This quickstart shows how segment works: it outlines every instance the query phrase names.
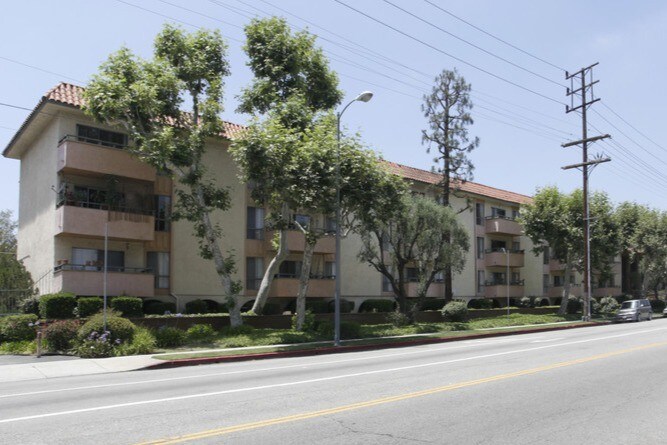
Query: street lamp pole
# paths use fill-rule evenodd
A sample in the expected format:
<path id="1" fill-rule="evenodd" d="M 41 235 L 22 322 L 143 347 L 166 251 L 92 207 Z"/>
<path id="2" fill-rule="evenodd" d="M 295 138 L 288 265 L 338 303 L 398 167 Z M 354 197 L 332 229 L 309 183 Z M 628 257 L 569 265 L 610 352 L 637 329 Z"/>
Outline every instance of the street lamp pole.
<path id="1" fill-rule="evenodd" d="M 354 102 L 358 101 L 363 102 L 367 102 L 373 97 L 373 93 L 369 91 L 364 91 L 351 101 L 345 105 L 341 111 L 337 113 L 337 147 L 336 170 L 336 225 L 335 248 L 335 286 L 334 305 L 335 309 L 334 314 L 334 346 L 340 346 L 340 309 L 341 271 L 341 177 L 340 173 L 341 155 L 341 118 L 346 109 Z"/>
<path id="2" fill-rule="evenodd" d="M 510 317 L 510 259 L 509 254 L 510 254 L 509 250 L 505 248 L 501 248 L 506 255 L 506 288 L 507 310 L 507 314 L 508 320 Z"/>

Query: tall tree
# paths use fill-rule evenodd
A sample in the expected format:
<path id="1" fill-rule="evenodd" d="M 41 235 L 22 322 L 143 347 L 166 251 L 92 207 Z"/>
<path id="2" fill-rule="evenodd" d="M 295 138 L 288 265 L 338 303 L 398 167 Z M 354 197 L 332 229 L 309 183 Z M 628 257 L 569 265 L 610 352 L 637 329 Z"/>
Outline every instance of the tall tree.
<path id="1" fill-rule="evenodd" d="M 473 108 L 470 96 L 471 87 L 459 73 L 455 70 L 443 70 L 441 74 L 437 76 L 431 94 L 425 95 L 422 110 L 428 122 L 428 128 L 422 131 L 422 143 L 426 145 L 428 154 L 433 150 L 438 154 L 433 158 L 436 165 L 435 170 L 443 176 L 440 182 L 441 192 L 441 201 L 444 206 L 451 207 L 451 194 L 460 189 L 460 185 L 467 180 L 471 180 L 474 167 L 467 155 L 479 145 L 479 138 L 469 138 L 468 127 L 474 123 L 469 111 Z M 444 270 L 445 290 L 445 301 L 451 301 L 453 297 L 452 282 L 452 271 L 449 267 Z"/>
<path id="2" fill-rule="evenodd" d="M 193 224 L 202 257 L 212 260 L 230 311 L 231 325 L 236 326 L 242 323 L 238 301 L 239 283 L 231 278 L 236 269 L 233 253 L 224 253 L 221 246 L 222 228 L 213 222 L 211 217 L 214 212 L 228 209 L 230 205 L 229 190 L 217 186 L 203 162 L 207 138 L 219 137 L 223 128 L 219 115 L 222 111 L 224 77 L 230 74 L 226 54 L 227 47 L 219 31 L 200 30 L 190 34 L 167 24 L 156 38 L 154 44 L 154 56 L 152 60 L 142 60 L 125 47 L 111 55 L 93 78 L 85 92 L 85 110 L 98 121 L 124 128 L 133 140 L 132 153 L 142 160 L 162 171 L 167 172 L 178 180 L 177 198 L 172 218 L 184 218 Z M 180 109 L 187 103 L 192 108 L 188 114 Z"/>
<path id="3" fill-rule="evenodd" d="M 555 187 L 546 187 L 538 190 L 533 198 L 533 202 L 522 209 L 521 220 L 526 234 L 534 245 L 533 252 L 540 255 L 548 247 L 550 257 L 561 262 L 564 266 L 564 280 L 562 298 L 559 313 L 565 314 L 567 306 L 567 300 L 570 294 L 570 278 L 574 271 L 583 272 L 584 248 L 583 238 L 584 222 L 582 217 L 583 201 L 583 194 L 581 190 L 576 190 L 568 195 L 562 193 Z M 591 255 L 591 267 L 605 275 L 608 271 L 610 262 L 618 251 L 618 230 L 612 218 L 612 208 L 606 194 L 600 192 L 591 194 L 589 210 L 592 223 L 590 227 Z"/>
<path id="4" fill-rule="evenodd" d="M 299 133 L 312 129 L 319 113 L 331 109 L 340 102 L 342 94 L 338 89 L 338 78 L 330 69 L 321 49 L 315 46 L 315 37 L 306 32 L 292 33 L 284 19 L 272 17 L 267 19 L 254 19 L 245 29 L 247 40 L 244 48 L 249 58 L 248 64 L 254 75 L 253 81 L 241 94 L 238 111 L 251 114 L 255 117 L 249 127 L 258 126 L 255 135 L 268 133 L 258 127 L 263 125 L 259 117 L 264 117 L 270 121 L 265 128 L 275 132 L 276 137 L 259 146 L 257 137 L 253 139 L 254 148 L 237 150 L 235 156 L 242 169 L 242 176 L 253 183 L 253 198 L 257 204 L 268 207 L 268 221 L 278 234 L 276 253 L 264 273 L 252 310 L 256 313 L 262 313 L 274 276 L 289 253 L 286 231 L 289 225 L 289 210 L 296 210 L 292 201 L 295 184 L 287 184 L 286 168 L 293 164 L 300 150 L 293 149 L 300 139 Z M 276 163 L 257 168 L 268 159 Z M 275 172 L 278 176 L 267 176 L 268 171 Z"/>
<path id="5" fill-rule="evenodd" d="M 639 223 L 645 219 L 650 217 L 651 210 L 646 206 L 633 202 L 623 202 L 617 206 L 614 212 L 614 218 L 619 230 L 619 243 L 621 256 L 622 276 L 622 292 L 629 294 L 638 291 L 641 287 L 640 277 L 638 272 L 633 271 L 632 264 L 638 264 L 641 260 L 641 256 L 637 242 L 643 238 L 643 234 L 638 230 L 648 225 Z"/>
<path id="6" fill-rule="evenodd" d="M 33 294 L 33 282 L 30 274 L 25 268 L 22 262 L 16 256 L 16 232 L 17 224 L 12 216 L 12 212 L 8 210 L 0 211 L 0 313 L 6 311 L 14 309 L 18 301 Z"/>
<path id="7" fill-rule="evenodd" d="M 450 208 L 439 205 L 431 199 L 404 194 L 400 199 L 390 199 L 386 202 L 389 206 L 364 220 L 360 228 L 362 243 L 359 259 L 368 263 L 387 279 L 394 293 L 400 311 L 408 316 L 414 322 L 414 315 L 425 299 L 429 288 L 439 274 L 448 269 L 459 273 L 465 265 L 465 254 L 470 247 L 467 233 L 457 220 L 455 212 Z M 417 294 L 415 300 L 409 301 L 406 287 L 408 282 L 408 267 L 415 267 L 417 274 Z"/>

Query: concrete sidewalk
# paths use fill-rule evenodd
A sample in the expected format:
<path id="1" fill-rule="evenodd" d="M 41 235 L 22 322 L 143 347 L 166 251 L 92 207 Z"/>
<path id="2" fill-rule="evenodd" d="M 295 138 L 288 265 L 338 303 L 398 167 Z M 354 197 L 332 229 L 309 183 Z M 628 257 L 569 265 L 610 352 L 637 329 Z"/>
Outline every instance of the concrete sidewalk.
<path id="1" fill-rule="evenodd" d="M 52 356 L 39 358 L 34 357 L 26 363 L 2 365 L 2 359 L 0 355 L 0 383 L 54 378 L 119 372 L 137 370 L 159 364 L 161 360 L 153 359 L 152 355 L 146 355 L 90 359 L 79 359 L 63 358 L 59 360 Z"/>

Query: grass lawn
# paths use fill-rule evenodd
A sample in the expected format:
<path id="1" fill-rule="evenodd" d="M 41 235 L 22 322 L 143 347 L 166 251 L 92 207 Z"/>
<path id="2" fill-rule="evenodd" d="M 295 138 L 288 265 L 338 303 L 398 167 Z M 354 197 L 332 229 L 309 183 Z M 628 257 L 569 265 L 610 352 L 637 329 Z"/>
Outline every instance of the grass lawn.
<path id="1" fill-rule="evenodd" d="M 533 325 L 532 329 L 539 329 L 543 324 L 569 322 L 572 326 L 581 323 L 579 315 L 560 316 L 554 314 L 544 315 L 512 314 L 508 317 L 503 316 L 475 319 L 465 323 L 423 323 L 399 327 L 388 324 L 359 326 L 354 338 L 345 336 L 345 329 L 343 329 L 343 345 L 390 344 L 420 338 L 445 338 L 475 336 L 483 333 L 494 332 L 494 328 L 507 332 L 532 328 L 517 327 Z M 298 332 L 290 330 L 262 329 L 252 329 L 236 335 L 219 335 L 213 341 L 195 346 L 190 345 L 177 349 L 170 350 L 165 354 L 154 357 L 163 360 L 170 360 L 252 354 L 257 353 L 279 352 L 311 349 L 332 346 L 331 335 L 325 335 L 315 332 Z M 228 349 L 223 351 L 210 351 L 213 349 Z M 517 325 L 516 329 L 506 329 Z M 227 348 L 243 348 L 237 350 Z"/>

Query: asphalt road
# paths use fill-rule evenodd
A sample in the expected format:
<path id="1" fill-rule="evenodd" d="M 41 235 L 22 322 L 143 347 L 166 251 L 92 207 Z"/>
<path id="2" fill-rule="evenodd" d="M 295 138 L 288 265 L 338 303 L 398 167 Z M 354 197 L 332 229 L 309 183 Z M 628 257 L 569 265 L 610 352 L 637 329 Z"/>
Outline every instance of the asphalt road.
<path id="1" fill-rule="evenodd" d="M 463 444 L 667 444 L 667 423 L 664 419 L 667 396 L 667 320 L 607 326 L 405 348 L 312 357 L 292 358 L 12 383 L 0 383 L 0 444 L 125 444 L 148 443 L 271 444 L 406 444 L 410 443 Z"/>

